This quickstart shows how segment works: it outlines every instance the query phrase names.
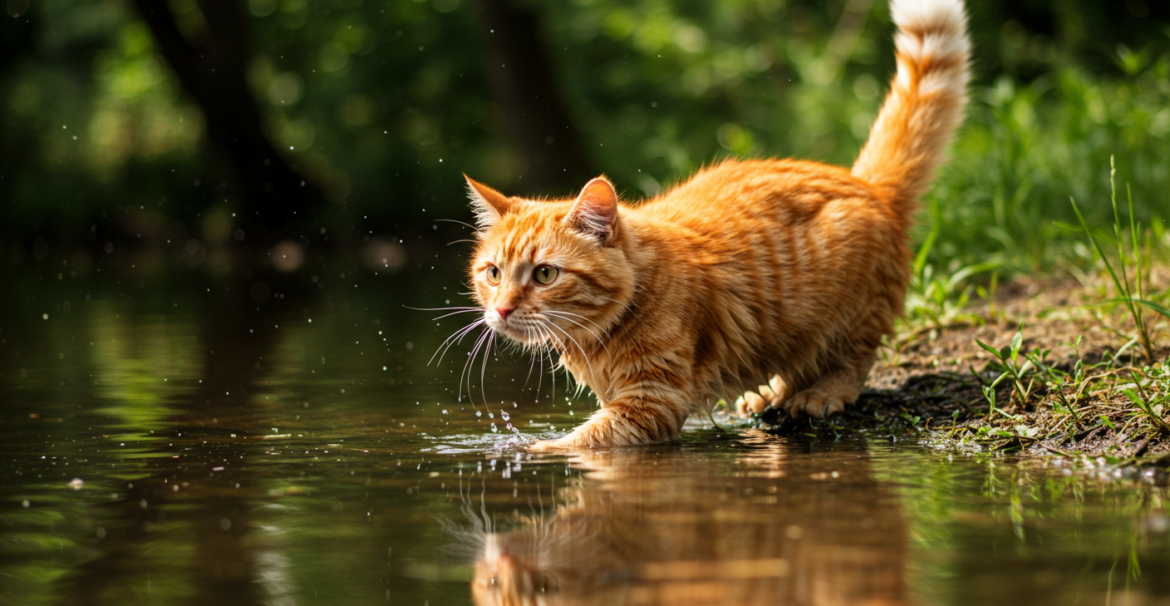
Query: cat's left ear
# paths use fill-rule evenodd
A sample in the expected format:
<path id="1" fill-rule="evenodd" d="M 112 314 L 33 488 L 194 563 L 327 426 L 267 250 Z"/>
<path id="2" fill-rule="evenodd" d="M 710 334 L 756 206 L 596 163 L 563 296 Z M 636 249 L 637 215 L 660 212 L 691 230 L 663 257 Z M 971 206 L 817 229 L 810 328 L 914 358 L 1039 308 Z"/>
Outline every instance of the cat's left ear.
<path id="1" fill-rule="evenodd" d="M 468 188 L 468 192 L 476 217 L 478 227 L 482 231 L 486 230 L 496 223 L 512 207 L 512 200 L 499 192 L 464 175 Z"/>
<path id="2" fill-rule="evenodd" d="M 582 190 L 569 213 L 564 220 L 567 225 L 597 239 L 604 246 L 611 244 L 616 237 L 618 203 L 616 191 L 613 186 L 605 177 L 601 176 L 590 181 Z"/>

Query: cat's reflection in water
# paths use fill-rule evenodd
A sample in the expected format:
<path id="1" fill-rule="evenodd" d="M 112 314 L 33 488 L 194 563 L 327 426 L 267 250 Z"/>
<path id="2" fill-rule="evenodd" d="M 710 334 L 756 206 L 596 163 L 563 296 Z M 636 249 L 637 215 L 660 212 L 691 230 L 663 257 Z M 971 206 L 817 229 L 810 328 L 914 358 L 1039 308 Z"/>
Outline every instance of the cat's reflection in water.
<path id="1" fill-rule="evenodd" d="M 861 443 L 809 455 L 807 444 L 794 444 L 761 433 L 744 436 L 733 450 L 693 452 L 682 449 L 628 450 L 575 455 L 570 464 L 585 471 L 584 477 L 557 492 L 555 511 L 527 518 L 507 532 L 494 532 L 483 509 L 476 514 L 476 559 L 472 593 L 478 605 L 766 604 L 901 604 L 907 601 L 904 579 L 907 553 L 907 527 L 894 493 L 872 475 L 869 457 Z"/>

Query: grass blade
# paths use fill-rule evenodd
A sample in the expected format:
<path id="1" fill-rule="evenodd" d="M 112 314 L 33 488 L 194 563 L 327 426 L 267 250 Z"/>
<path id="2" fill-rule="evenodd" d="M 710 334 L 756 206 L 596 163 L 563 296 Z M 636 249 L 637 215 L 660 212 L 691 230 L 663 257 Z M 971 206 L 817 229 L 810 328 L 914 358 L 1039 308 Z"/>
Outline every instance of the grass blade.
<path id="1" fill-rule="evenodd" d="M 1170 309 L 1157 303 L 1139 298 L 1140 299 L 1134 299 L 1135 302 L 1156 312 L 1165 317 L 1170 318 Z"/>
<path id="2" fill-rule="evenodd" d="M 921 275 L 922 271 L 925 266 L 926 260 L 939 233 L 940 228 L 938 222 L 935 222 L 930 232 L 917 253 L 914 263 L 914 271 L 915 275 Z"/>

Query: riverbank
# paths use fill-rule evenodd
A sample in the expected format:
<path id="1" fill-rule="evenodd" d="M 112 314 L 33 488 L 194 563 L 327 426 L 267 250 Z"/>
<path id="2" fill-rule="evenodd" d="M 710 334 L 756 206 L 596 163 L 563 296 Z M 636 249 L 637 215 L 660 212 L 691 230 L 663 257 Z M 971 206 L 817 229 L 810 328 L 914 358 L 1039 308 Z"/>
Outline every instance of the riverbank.
<path id="1" fill-rule="evenodd" d="M 1073 281 L 1046 282 L 1021 279 L 1000 288 L 995 297 L 968 308 L 958 321 L 948 324 L 903 325 L 897 342 L 883 351 L 858 402 L 828 420 L 792 419 L 773 410 L 758 419 L 770 432 L 828 434 L 858 431 L 897 440 L 916 440 L 959 450 L 1004 451 L 1101 459 L 1113 465 L 1170 465 L 1170 427 L 1164 409 L 1170 398 L 1170 375 L 1162 364 L 1169 352 L 1161 316 L 1146 313 L 1154 355 L 1148 361 L 1122 304 L 1101 304 L 1114 297 L 1102 286 L 1085 286 Z"/>

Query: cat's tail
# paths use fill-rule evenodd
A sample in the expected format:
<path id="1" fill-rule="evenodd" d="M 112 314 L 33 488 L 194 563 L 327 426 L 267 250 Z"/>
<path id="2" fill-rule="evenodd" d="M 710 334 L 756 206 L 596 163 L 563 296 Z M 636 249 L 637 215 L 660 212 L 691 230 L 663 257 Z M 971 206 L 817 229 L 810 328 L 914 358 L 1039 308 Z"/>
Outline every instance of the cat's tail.
<path id="1" fill-rule="evenodd" d="M 852 169 L 852 174 L 874 186 L 907 224 L 911 221 L 919 196 L 927 190 L 934 171 L 944 158 L 944 149 L 962 120 L 966 99 L 970 45 L 966 30 L 966 18 L 962 0 L 891 0 L 891 13 L 898 30 L 895 37 L 897 72 L 868 139 Z"/>

